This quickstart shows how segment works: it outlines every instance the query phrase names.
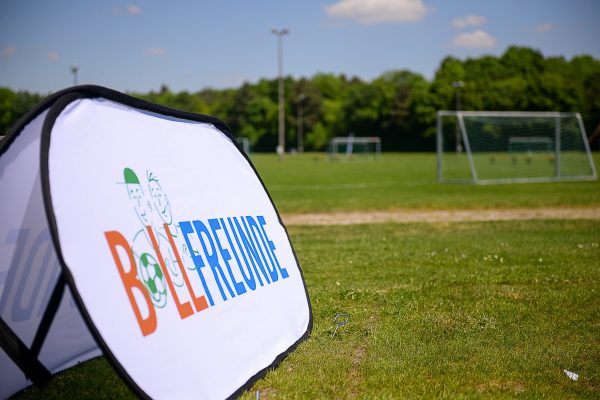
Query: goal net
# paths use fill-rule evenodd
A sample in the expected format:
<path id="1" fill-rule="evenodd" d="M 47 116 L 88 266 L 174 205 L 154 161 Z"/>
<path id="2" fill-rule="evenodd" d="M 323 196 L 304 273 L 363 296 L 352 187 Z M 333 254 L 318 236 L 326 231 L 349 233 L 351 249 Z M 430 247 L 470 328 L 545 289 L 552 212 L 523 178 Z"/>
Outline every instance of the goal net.
<path id="1" fill-rule="evenodd" d="M 467 112 L 437 111 L 437 176 L 439 182 L 470 182 L 479 184 L 513 182 L 529 182 L 567 180 L 593 180 L 598 178 L 580 113 L 544 112 L 497 112 L 475 111 Z"/>
<path id="2" fill-rule="evenodd" d="M 349 158 L 355 155 L 362 155 L 379 157 L 381 154 L 381 139 L 378 137 L 355 137 L 351 135 L 347 137 L 335 137 L 330 140 L 328 148 L 328 153 L 331 158 L 335 158 L 339 156 L 346 156 Z"/>

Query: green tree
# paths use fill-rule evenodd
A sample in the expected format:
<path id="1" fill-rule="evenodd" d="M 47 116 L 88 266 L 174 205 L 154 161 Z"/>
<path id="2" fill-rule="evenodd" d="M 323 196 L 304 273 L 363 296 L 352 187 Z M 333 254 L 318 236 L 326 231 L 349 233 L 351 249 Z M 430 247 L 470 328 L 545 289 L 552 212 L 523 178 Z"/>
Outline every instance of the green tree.
<path id="1" fill-rule="evenodd" d="M 38 94 L 34 94 L 24 91 L 14 92 L 7 88 L 0 88 L 0 135 L 5 135 L 16 122 L 43 100 L 44 96 Z"/>

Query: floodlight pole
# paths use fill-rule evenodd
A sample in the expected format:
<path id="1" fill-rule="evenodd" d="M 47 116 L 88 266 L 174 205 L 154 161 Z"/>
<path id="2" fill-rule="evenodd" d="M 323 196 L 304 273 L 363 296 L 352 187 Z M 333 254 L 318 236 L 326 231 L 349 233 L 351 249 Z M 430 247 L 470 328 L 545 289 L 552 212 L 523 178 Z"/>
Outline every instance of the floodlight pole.
<path id="1" fill-rule="evenodd" d="M 461 88 L 465 86 L 463 81 L 456 81 L 451 83 L 455 90 L 455 103 L 456 113 L 460 112 L 461 108 Z M 457 121 L 456 132 L 456 152 L 458 153 L 462 152 L 462 143 L 461 136 L 459 132 L 460 127 Z"/>
<path id="2" fill-rule="evenodd" d="M 77 76 L 79 68 L 79 66 L 74 64 L 70 66 L 70 70 L 73 75 L 73 86 L 77 86 L 78 82 Z"/>
<path id="3" fill-rule="evenodd" d="M 279 118 L 278 139 L 277 153 L 280 160 L 282 160 L 285 152 L 285 126 L 284 103 L 284 94 L 283 71 L 283 36 L 289 33 L 289 30 L 285 28 L 278 30 L 274 28 L 270 31 L 277 36 L 278 42 L 278 77 L 279 81 L 278 94 Z"/>
<path id="4" fill-rule="evenodd" d="M 303 142 L 303 103 L 306 97 L 302 92 L 297 98 L 297 125 L 297 149 L 299 153 L 303 153 L 304 149 Z"/>

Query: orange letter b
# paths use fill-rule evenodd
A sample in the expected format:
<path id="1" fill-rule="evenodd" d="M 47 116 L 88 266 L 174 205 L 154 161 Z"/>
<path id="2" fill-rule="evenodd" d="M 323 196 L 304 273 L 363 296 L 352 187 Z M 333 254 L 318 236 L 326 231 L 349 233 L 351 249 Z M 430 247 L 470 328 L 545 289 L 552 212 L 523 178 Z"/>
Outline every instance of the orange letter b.
<path id="1" fill-rule="evenodd" d="M 143 336 L 150 334 L 155 331 L 157 324 L 156 314 L 152 303 L 146 289 L 137 278 L 137 270 L 133 253 L 127 241 L 123 235 L 115 230 L 110 232 L 105 232 L 105 235 L 127 294 L 137 320 L 142 332 Z M 149 314 L 147 318 L 143 319 L 139 308 L 135 300 L 133 292 L 133 288 L 137 288 L 141 293 L 146 301 Z M 117 251 L 118 246 L 122 247 L 127 253 L 129 260 L 130 267 L 128 273 L 124 268 Z"/>

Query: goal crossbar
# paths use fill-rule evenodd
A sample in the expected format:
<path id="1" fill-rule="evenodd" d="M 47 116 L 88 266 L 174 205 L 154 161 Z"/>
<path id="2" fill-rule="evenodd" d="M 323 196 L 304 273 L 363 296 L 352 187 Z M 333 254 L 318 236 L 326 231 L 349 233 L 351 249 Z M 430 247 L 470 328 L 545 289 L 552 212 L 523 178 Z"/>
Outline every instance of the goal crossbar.
<path id="1" fill-rule="evenodd" d="M 333 137 L 329 143 L 329 147 L 331 155 L 338 155 L 338 145 L 346 145 L 346 154 L 350 155 L 354 153 L 353 152 L 354 145 L 374 145 L 374 152 L 378 157 L 381 153 L 381 138 L 373 136 L 371 137 L 360 137 L 349 136 L 345 137 Z"/>
<path id="2" fill-rule="evenodd" d="M 464 117 L 515 117 L 519 118 L 542 117 L 573 117 L 580 114 L 573 112 L 564 112 L 542 111 L 459 111 L 439 110 L 437 113 L 438 117 L 445 116 L 456 116 L 460 114 Z"/>

